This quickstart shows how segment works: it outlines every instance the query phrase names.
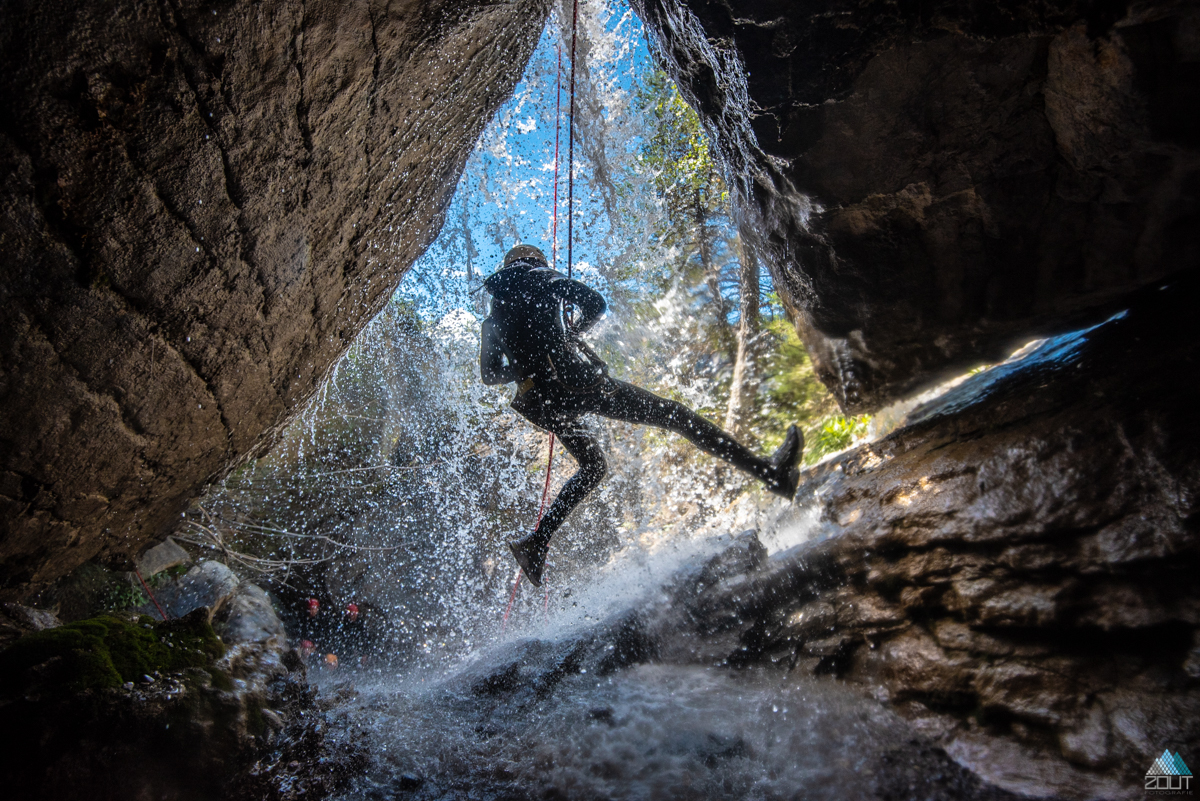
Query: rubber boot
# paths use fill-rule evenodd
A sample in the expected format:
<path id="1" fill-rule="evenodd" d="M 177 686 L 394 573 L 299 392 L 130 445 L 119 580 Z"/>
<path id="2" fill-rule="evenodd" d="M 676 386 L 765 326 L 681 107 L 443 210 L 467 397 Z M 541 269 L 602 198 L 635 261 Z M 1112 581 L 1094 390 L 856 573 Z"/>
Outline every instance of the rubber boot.
<path id="1" fill-rule="evenodd" d="M 521 538 L 509 541 L 508 544 L 513 555 L 525 575 L 535 587 L 540 587 L 545 564 L 545 560 L 548 550 L 548 538 L 542 537 L 536 531 Z"/>
<path id="2" fill-rule="evenodd" d="M 766 483 L 770 491 L 790 500 L 794 497 L 799 481 L 799 472 L 798 465 L 802 456 L 805 442 L 803 433 L 797 425 L 793 424 L 787 430 L 784 441 L 770 460 L 777 477 L 772 481 Z"/>

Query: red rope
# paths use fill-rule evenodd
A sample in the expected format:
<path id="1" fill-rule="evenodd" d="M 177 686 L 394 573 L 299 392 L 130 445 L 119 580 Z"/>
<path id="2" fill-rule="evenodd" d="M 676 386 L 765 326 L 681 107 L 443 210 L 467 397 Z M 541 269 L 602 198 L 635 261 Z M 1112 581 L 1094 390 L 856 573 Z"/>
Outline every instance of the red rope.
<path id="1" fill-rule="evenodd" d="M 570 103 L 568 123 L 568 278 L 572 277 L 573 265 L 573 166 L 575 99 L 575 67 L 577 32 L 578 0 L 574 0 L 572 19 L 570 91 Z M 558 72 L 556 76 L 556 120 L 552 225 L 552 259 L 556 267 L 557 253 L 558 172 L 559 158 L 559 137 L 561 110 L 561 43 L 558 48 Z M 535 529 L 539 527 L 544 514 L 552 471 L 555 438 L 552 432 L 549 437 L 547 471 Z M 502 637 L 506 630 L 507 623 L 520 586 L 522 571 L 518 566 L 509 600 L 502 621 Z M 549 593 L 547 586 L 544 598 L 544 613 L 548 618 Z M 568 306 L 564 311 L 569 317 L 570 311 Z"/>
<path id="2" fill-rule="evenodd" d="M 148 596 L 158 610 L 163 620 L 164 622 L 169 618 L 153 594 L 145 581 L 142 577 L 139 569 L 135 567 L 135 574 L 146 592 Z"/>
<path id="3" fill-rule="evenodd" d="M 506 631 L 507 623 L 519 588 L 522 575 L 522 570 L 519 566 L 516 572 L 513 586 L 507 606 L 503 617 L 502 626 L 502 636 Z"/>

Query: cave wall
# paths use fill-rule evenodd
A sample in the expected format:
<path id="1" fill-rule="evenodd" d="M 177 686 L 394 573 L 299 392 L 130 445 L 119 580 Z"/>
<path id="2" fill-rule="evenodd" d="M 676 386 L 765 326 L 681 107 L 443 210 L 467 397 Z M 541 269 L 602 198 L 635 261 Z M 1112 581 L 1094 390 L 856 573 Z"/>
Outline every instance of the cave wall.
<path id="1" fill-rule="evenodd" d="M 220 2 L 40 1 L 5 3 L 0 31 L 0 101 L 6 110 L 0 128 L 0 488 L 0 598 L 19 598 L 92 557 L 119 561 L 162 532 L 211 476 L 248 451 L 306 398 L 363 325 L 380 309 L 409 265 L 435 237 L 467 156 L 490 115 L 511 92 L 535 46 L 549 7 L 547 0 L 311 2 L 224 0 Z"/>
<path id="2" fill-rule="evenodd" d="M 665 65 L 702 116 L 740 198 L 743 232 L 756 242 L 822 378 L 848 412 L 870 411 L 981 362 L 995 362 L 1032 338 L 1096 322 L 1116 310 L 1140 287 L 1200 264 L 1200 10 L 1195 4 L 1010 0 L 997 3 L 884 3 L 862 0 L 727 3 L 716 0 L 633 0 Z"/>

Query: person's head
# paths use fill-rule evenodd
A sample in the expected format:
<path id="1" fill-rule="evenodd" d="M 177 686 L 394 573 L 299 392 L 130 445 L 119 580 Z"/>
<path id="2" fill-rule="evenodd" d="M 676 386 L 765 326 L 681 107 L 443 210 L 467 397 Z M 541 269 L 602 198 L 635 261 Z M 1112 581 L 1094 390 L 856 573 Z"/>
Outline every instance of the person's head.
<path id="1" fill-rule="evenodd" d="M 521 244 L 510 249 L 504 258 L 502 268 L 507 268 L 518 263 L 524 263 L 530 266 L 547 266 L 547 260 L 543 252 L 538 248 L 531 245 Z"/>

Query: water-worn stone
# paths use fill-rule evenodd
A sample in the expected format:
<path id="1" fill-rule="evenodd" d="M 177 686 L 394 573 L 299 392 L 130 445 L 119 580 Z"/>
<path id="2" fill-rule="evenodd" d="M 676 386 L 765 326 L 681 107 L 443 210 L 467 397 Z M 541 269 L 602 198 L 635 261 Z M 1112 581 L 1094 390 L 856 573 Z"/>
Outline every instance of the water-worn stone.
<path id="1" fill-rule="evenodd" d="M 1108 717 L 1101 704 L 1095 704 L 1089 709 L 1083 711 L 1075 724 L 1062 730 L 1059 736 L 1059 743 L 1063 756 L 1073 763 L 1096 769 L 1105 767 L 1110 763 L 1112 736 Z"/>
<path id="2" fill-rule="evenodd" d="M 211 622 L 222 610 L 238 589 L 240 580 L 226 565 L 213 560 L 207 560 L 196 565 L 184 575 L 154 591 L 155 598 L 170 618 L 179 618 L 201 607 L 207 608 L 207 619 Z M 138 609 L 142 614 L 157 615 L 157 607 L 151 602 Z"/>
<path id="3" fill-rule="evenodd" d="M 143 577 L 149 577 L 170 568 L 186 564 L 192 562 L 189 554 L 171 538 L 167 538 L 165 541 L 147 550 L 137 561 L 137 567 Z"/>
<path id="4" fill-rule="evenodd" d="M 0 136 L 0 582 L 0 600 L 18 600 L 96 556 L 125 571 L 144 544 L 162 537 L 207 481 L 289 417 L 390 295 L 407 268 L 436 236 L 462 167 L 482 128 L 519 79 L 550 7 L 546 0 L 396 2 L 185 2 L 149 6 L 128 0 L 21 0 L 4 4 L 0 29 L 0 102 L 6 113 Z"/>
<path id="5" fill-rule="evenodd" d="M 222 647 L 201 609 L 184 618 L 152 624 L 146 616 L 132 622 L 109 616 L 75 623 L 58 630 L 75 636 L 18 645 L 0 655 L 5 680 L 0 688 L 0 725 L 23 736 L 7 745 L 5 757 L 6 793 L 24 799 L 99 798 L 190 798 L 291 799 L 290 787 L 316 797 L 338 785 L 334 775 L 362 762 L 357 748 L 327 743 L 300 660 L 289 661 L 286 643 L 280 638 Z M 45 649 L 56 648 L 70 658 L 21 670 L 52 652 Z M 301 755 L 310 765 L 289 771 L 277 763 L 286 753 L 285 763 Z"/>
<path id="6" fill-rule="evenodd" d="M 285 642 L 287 635 L 284 625 L 277 614 L 268 595 L 262 588 L 248 582 L 241 582 L 221 613 L 215 616 L 214 627 L 221 638 L 227 645 L 247 643 L 261 643 L 271 641 Z"/>
<path id="7" fill-rule="evenodd" d="M 60 625 L 58 618 L 51 612 L 13 603 L 6 603 L 0 606 L 0 651 L 14 641 L 25 634 L 34 631 L 40 631 Z"/>
<path id="8" fill-rule="evenodd" d="M 1069 0 L 1002 0 L 989 4 L 888 5 L 858 0 L 803 0 L 788 3 L 633 0 L 669 70 L 695 105 L 744 207 L 744 236 L 756 242 L 822 378 L 848 411 L 869 411 L 980 362 L 995 362 L 1036 336 L 1102 320 L 1137 290 L 1169 275 L 1195 267 L 1200 238 L 1197 174 L 1200 170 L 1199 9 L 1185 2 L 1076 3 Z M 956 481 L 937 480 L 948 503 L 971 480 L 965 474 Z"/>
<path id="9" fill-rule="evenodd" d="M 1183 664 L 1183 670 L 1189 676 L 1194 679 L 1200 679 L 1200 628 L 1196 628 L 1193 634 L 1192 646 Z"/>

